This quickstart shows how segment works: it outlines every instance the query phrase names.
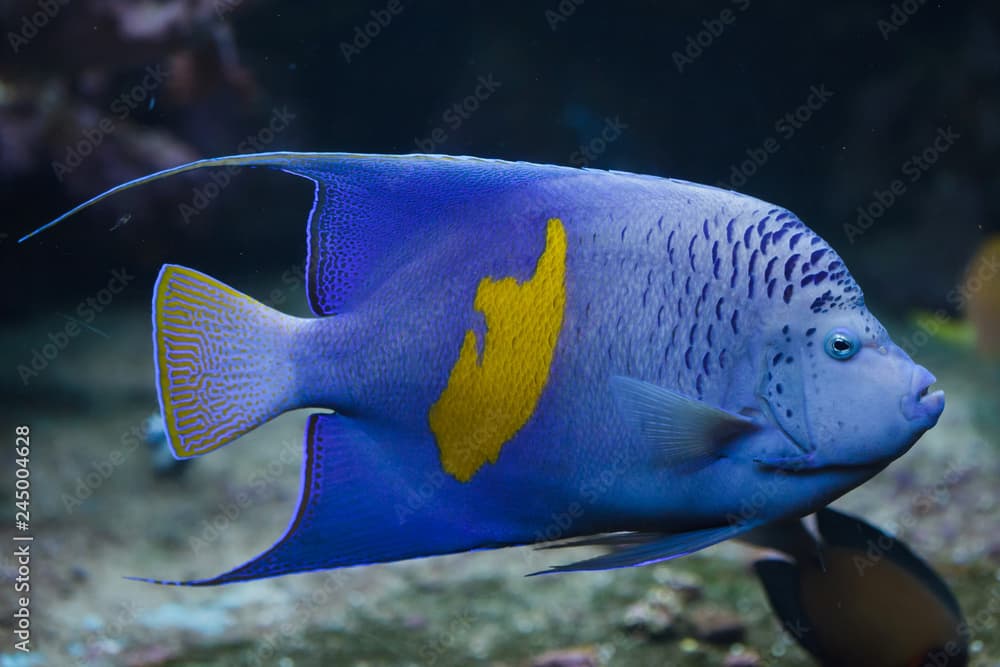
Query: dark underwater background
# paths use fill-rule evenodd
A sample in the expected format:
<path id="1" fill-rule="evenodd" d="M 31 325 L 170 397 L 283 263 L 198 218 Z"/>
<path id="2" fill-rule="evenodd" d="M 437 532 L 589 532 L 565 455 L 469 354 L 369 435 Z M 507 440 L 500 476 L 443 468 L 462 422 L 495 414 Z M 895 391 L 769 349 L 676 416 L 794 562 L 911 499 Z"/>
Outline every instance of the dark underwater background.
<path id="1" fill-rule="evenodd" d="M 729 545 L 664 565 L 620 572 L 524 579 L 554 559 L 525 550 L 472 554 L 211 589 L 162 589 L 124 580 L 121 575 L 204 577 L 243 561 L 271 543 L 286 523 L 297 493 L 302 419 L 297 415 L 263 427 L 238 446 L 179 468 L 164 460 L 145 422 L 155 409 L 148 302 L 158 269 L 165 261 L 196 267 L 288 312 L 306 314 L 301 273 L 312 184 L 268 170 L 245 170 L 223 182 L 202 171 L 122 194 L 22 245 L 16 239 L 91 196 L 126 180 L 200 157 L 275 150 L 458 154 L 641 172 L 730 187 L 790 208 L 839 252 L 897 342 L 936 374 L 949 399 L 943 420 L 903 459 L 837 504 L 902 537 L 951 584 L 973 629 L 972 665 L 1000 665 L 1000 539 L 998 535 L 1000 284 L 995 236 L 1000 230 L 1000 4 L 991 1 L 784 3 L 744 0 L 645 2 L 270 2 L 262 0 L 5 0 L 0 6 L 0 421 L 11 446 L 0 439 L 0 537 L 14 532 L 14 426 L 27 423 L 32 431 L 32 647 L 30 655 L 13 649 L 16 567 L 4 536 L 0 665 L 512 665 L 810 665 L 810 657 L 779 627 L 741 551 Z M 242 492 L 253 502 L 231 509 Z"/>

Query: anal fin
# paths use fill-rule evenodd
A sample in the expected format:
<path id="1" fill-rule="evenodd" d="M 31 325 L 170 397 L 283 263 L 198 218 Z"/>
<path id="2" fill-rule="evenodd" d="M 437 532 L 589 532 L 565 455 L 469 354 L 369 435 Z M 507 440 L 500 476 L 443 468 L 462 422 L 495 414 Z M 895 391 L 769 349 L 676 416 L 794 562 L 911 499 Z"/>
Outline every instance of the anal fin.
<path id="1" fill-rule="evenodd" d="M 464 551 L 485 546 L 501 546 L 506 540 L 504 534 L 490 533 L 470 519 L 470 513 L 456 499 L 453 487 L 460 484 L 437 470 L 392 464 L 385 443 L 378 442 L 354 420 L 341 415 L 315 414 L 308 419 L 305 441 L 305 456 L 298 508 L 283 536 L 269 549 L 241 566 L 211 578 L 187 581 L 143 580 L 155 583 L 202 586 L 260 579 L 293 573 L 385 562 Z M 418 447 L 410 459 L 424 464 Z M 417 493 L 430 482 L 431 493 Z M 429 442 L 429 461 L 437 454 Z"/>

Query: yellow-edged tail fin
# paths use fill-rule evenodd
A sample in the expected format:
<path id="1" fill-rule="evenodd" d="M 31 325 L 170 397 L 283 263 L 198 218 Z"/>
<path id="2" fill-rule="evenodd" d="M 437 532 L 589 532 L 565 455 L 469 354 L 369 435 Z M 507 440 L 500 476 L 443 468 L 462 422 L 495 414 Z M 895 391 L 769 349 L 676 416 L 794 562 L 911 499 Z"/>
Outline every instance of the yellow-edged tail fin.
<path id="1" fill-rule="evenodd" d="M 291 352 L 292 334 L 302 320 L 281 313 L 200 272 L 177 265 L 164 265 L 159 275 L 154 292 L 153 325 L 158 394 L 168 437 L 176 458 L 186 458 L 201 455 L 224 445 L 287 410 L 294 409 L 297 390 L 294 363 Z"/>

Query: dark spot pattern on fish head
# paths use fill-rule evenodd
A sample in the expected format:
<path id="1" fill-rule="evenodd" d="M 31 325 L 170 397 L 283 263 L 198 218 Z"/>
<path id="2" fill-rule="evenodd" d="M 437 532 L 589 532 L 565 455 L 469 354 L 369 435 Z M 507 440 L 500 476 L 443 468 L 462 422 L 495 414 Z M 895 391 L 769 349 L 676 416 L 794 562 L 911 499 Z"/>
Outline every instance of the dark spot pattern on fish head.
<path id="1" fill-rule="evenodd" d="M 837 254 L 828 244 L 788 211 L 773 208 L 767 216 L 746 227 L 743 239 L 745 253 L 749 252 L 752 260 L 756 252 L 761 260 L 748 263 L 746 280 L 750 286 L 757 280 L 766 286 L 760 294 L 770 300 L 797 307 L 793 302 L 805 302 L 806 307 L 815 314 L 834 310 L 860 308 L 864 306 L 863 294 Z"/>
<path id="2" fill-rule="evenodd" d="M 695 393 L 697 381 L 707 393 L 727 385 L 727 373 L 747 367 L 750 347 L 759 351 L 762 334 L 775 335 L 761 330 L 780 318 L 794 324 L 777 342 L 787 346 L 803 333 L 794 326 L 812 315 L 864 307 L 861 293 L 834 251 L 792 214 L 784 209 L 759 205 L 743 207 L 744 199 L 740 195 L 736 205 L 724 202 L 713 217 L 698 216 L 692 220 L 675 212 L 665 213 L 645 226 L 638 224 L 623 230 L 620 223 L 613 228 L 618 236 L 660 252 L 666 266 L 650 274 L 644 263 L 640 268 L 650 291 L 639 290 L 635 297 L 637 310 L 648 313 L 648 328 L 643 328 L 637 341 L 653 340 L 664 347 L 662 364 L 668 369 L 663 378 L 679 373 L 678 390 Z M 801 357 L 792 349 L 792 363 L 785 365 L 786 372 L 801 362 Z M 797 416 L 803 411 L 791 407 Z M 696 320 L 704 325 L 691 327 Z M 782 389 L 788 394 L 787 382 Z"/>
<path id="3" fill-rule="evenodd" d="M 845 457 L 843 463 L 896 455 L 905 448 L 913 429 L 899 413 L 898 405 L 910 383 L 915 365 L 891 341 L 881 324 L 867 311 L 861 290 L 834 249 L 787 210 L 775 208 L 753 211 L 748 209 L 735 216 L 728 212 L 721 214 L 703 248 L 696 242 L 689 246 L 695 265 L 711 284 L 707 292 L 693 278 L 690 298 L 697 299 L 693 312 L 702 320 L 709 318 L 714 327 L 700 327 L 698 335 L 709 333 L 703 351 L 689 340 L 691 366 L 699 367 L 707 381 L 750 363 L 758 374 L 752 383 L 778 426 L 805 452 L 826 447 L 828 455 Z M 854 333 L 865 364 L 885 371 L 882 375 L 830 357 L 825 346 L 826 337 L 840 326 Z M 852 396 L 847 378 L 881 385 L 895 403 L 877 413 Z M 869 452 L 861 447 L 837 454 L 838 441 L 834 431 L 838 423 L 853 431 L 854 442 L 860 443 L 859 432 L 875 438 Z M 704 239 L 704 224 L 698 224 L 692 235 Z M 864 424 L 851 413 L 867 415 Z"/>

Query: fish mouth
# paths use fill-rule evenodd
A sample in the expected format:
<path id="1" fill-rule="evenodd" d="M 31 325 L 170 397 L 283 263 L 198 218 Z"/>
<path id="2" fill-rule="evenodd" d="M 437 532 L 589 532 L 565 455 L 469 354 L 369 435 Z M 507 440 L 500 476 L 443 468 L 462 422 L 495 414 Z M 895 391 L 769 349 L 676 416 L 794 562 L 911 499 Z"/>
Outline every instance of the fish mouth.
<path id="1" fill-rule="evenodd" d="M 929 393 L 931 384 L 927 386 L 921 389 L 917 395 L 918 402 L 925 406 L 929 406 L 938 400 L 944 398 L 944 391 L 939 389 Z"/>
<path id="2" fill-rule="evenodd" d="M 917 366 L 913 374 L 910 391 L 902 398 L 901 409 L 904 416 L 911 421 L 927 421 L 926 429 L 934 426 L 944 409 L 945 399 L 944 391 L 939 389 L 931 391 L 932 386 L 937 382 L 935 376 L 921 366 Z"/>

